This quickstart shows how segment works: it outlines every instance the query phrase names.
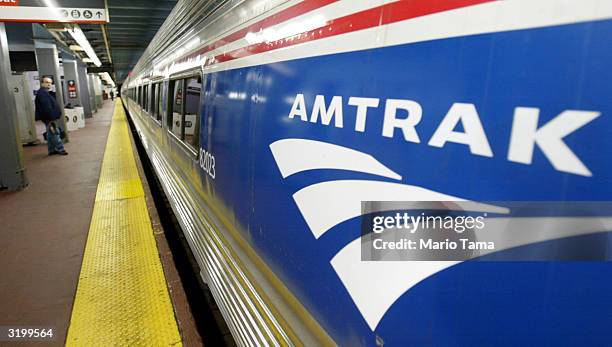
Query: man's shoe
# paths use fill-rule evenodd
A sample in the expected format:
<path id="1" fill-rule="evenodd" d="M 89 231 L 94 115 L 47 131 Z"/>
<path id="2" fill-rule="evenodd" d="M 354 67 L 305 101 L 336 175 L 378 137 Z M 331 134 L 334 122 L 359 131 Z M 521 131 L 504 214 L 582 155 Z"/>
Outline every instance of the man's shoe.
<path id="1" fill-rule="evenodd" d="M 53 152 L 49 152 L 48 155 L 49 156 L 59 154 L 59 152 L 55 151 L 51 151 Z"/>
<path id="2" fill-rule="evenodd" d="M 57 152 L 57 154 L 65 156 L 66 155 L 67 155 L 69 154 L 65 151 L 60 151 L 62 152 Z"/>

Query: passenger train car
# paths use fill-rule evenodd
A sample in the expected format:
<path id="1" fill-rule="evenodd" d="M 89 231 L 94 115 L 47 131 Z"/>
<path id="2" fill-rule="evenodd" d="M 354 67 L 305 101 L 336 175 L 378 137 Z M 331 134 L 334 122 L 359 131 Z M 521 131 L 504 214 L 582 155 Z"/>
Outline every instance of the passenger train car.
<path id="1" fill-rule="evenodd" d="M 202 1 L 180 0 L 121 88 L 122 98 L 207 282 L 237 343 L 242 346 L 285 345 L 397 346 L 416 345 L 609 345 L 612 305 L 612 210 L 606 202 L 612 199 L 612 2 L 608 0 L 407 0 L 403 1 L 265 0 Z M 497 249 L 459 260 L 378 261 L 364 258 L 361 249 L 363 204 L 367 202 L 463 201 L 480 203 L 499 236 Z M 504 202 L 520 202 L 540 207 L 515 209 Z M 589 202 L 589 208 L 571 208 L 580 202 Z"/>

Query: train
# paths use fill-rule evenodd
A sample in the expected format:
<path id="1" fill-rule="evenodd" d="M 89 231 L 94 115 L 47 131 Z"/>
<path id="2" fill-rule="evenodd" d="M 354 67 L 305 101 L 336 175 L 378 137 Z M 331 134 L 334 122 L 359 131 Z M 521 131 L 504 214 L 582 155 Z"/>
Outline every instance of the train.
<path id="1" fill-rule="evenodd" d="M 577 345 L 609 345 L 612 322 L 612 207 L 612 99 L 610 95 L 612 76 L 612 3 L 608 0 L 409 0 L 397 1 L 275 0 L 179 1 L 121 86 L 122 100 L 206 281 L 238 346 Z M 418 224 L 430 211 L 444 211 L 444 217 L 478 220 L 489 227 L 467 226 L 470 232 L 427 241 L 421 246 L 431 250 L 413 257 L 377 249 L 411 247 L 412 240 L 400 243 L 379 238 L 379 230 Z M 460 246 L 464 237 L 476 237 L 466 251 L 431 257 L 433 250 Z"/>

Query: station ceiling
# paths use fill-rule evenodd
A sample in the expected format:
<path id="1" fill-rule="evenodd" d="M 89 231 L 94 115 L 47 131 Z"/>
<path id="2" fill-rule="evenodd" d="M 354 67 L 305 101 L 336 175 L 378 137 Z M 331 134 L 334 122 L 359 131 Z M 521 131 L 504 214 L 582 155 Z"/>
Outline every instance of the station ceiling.
<path id="1" fill-rule="evenodd" d="M 121 83 L 136 63 L 156 33 L 176 4 L 177 0 L 106 0 L 109 12 L 110 23 L 105 26 L 99 25 L 79 25 L 90 42 L 103 66 L 113 67 L 116 82 Z M 105 42 L 104 31 L 106 31 L 106 38 L 108 42 L 108 51 Z"/>

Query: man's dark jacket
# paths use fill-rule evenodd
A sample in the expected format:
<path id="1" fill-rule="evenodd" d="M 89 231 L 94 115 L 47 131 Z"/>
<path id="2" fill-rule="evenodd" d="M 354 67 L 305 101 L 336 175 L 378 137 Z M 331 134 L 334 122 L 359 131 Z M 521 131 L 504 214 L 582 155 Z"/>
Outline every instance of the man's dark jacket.
<path id="1" fill-rule="evenodd" d="M 48 90 L 44 88 L 40 88 L 37 92 L 35 99 L 35 120 L 40 120 L 46 123 L 60 118 L 61 114 L 61 111 L 57 102 L 54 96 L 50 94 Z"/>

